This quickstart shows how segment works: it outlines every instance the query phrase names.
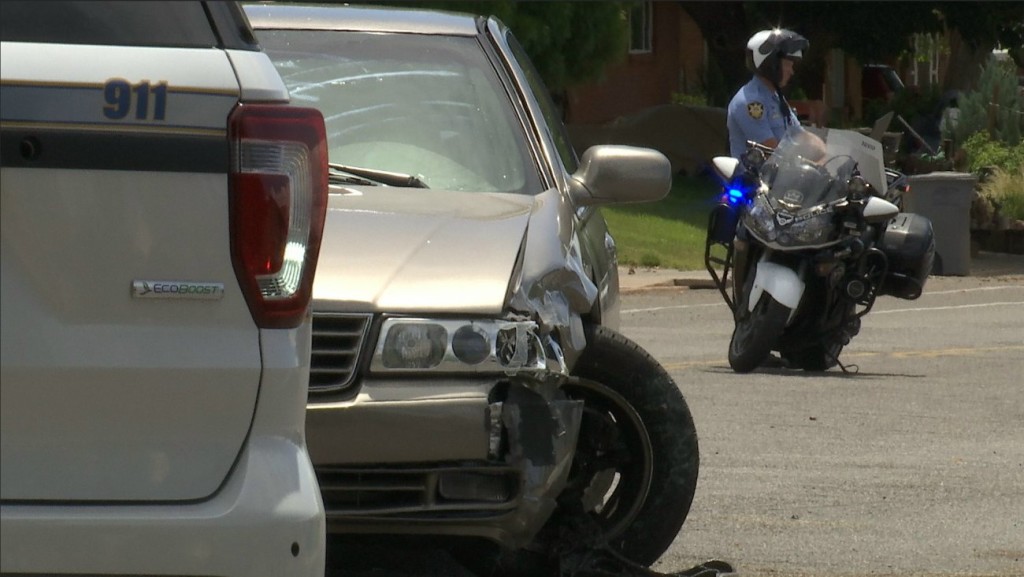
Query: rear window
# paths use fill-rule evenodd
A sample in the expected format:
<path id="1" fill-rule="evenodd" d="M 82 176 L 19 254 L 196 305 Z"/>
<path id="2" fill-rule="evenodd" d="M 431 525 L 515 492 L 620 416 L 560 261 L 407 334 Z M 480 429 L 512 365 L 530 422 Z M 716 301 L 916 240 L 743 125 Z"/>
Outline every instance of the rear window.
<path id="1" fill-rule="evenodd" d="M 0 40 L 22 42 L 196 48 L 218 46 L 218 40 L 212 29 L 202 2 L 167 1 L 4 1 L 0 5 Z"/>

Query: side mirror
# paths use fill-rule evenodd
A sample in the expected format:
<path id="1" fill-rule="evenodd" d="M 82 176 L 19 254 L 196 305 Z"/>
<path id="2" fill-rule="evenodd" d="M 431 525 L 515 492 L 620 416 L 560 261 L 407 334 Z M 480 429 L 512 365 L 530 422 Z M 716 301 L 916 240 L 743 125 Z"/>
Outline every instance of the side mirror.
<path id="1" fill-rule="evenodd" d="M 582 206 L 622 203 L 650 202 L 662 199 L 669 193 L 672 181 L 671 164 L 664 154 L 653 149 L 621 145 L 596 145 L 587 149 L 582 156 L 579 168 L 572 176 L 570 182 L 570 194 L 575 203 Z"/>
<path id="2" fill-rule="evenodd" d="M 715 170 L 724 184 L 731 182 L 738 168 L 740 163 L 737 158 L 720 156 L 712 158 L 712 164 Z"/>

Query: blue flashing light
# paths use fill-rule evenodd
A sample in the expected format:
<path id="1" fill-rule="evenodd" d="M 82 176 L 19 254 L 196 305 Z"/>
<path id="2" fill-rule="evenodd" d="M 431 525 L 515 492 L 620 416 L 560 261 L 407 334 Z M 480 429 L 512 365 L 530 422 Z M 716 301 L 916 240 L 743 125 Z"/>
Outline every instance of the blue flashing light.
<path id="1" fill-rule="evenodd" d="M 734 205 L 738 204 L 744 200 L 745 194 L 742 190 L 733 188 L 728 190 L 727 197 L 729 203 Z"/>

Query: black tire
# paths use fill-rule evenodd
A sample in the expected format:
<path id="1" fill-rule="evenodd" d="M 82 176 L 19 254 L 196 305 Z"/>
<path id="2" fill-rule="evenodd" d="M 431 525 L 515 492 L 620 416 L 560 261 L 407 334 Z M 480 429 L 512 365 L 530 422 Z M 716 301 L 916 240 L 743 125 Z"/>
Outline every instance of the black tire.
<path id="1" fill-rule="evenodd" d="M 585 400 L 585 414 L 568 487 L 560 501 L 557 523 L 588 526 L 588 538 L 595 545 L 607 545 L 631 561 L 646 566 L 658 559 L 676 538 L 687 516 L 695 493 L 699 466 L 699 450 L 695 425 L 682 393 L 672 378 L 650 354 L 624 336 L 602 326 L 588 329 L 587 346 L 572 372 L 577 379 L 564 388 L 568 397 Z M 599 495 L 610 471 L 616 476 L 615 483 L 595 509 L 595 485 Z M 592 490 L 582 502 L 567 502 L 585 484 Z"/>
<path id="2" fill-rule="evenodd" d="M 507 577 L 530 577 L 562 574 L 561 568 L 577 563 L 579 558 L 607 546 L 634 563 L 647 567 L 659 558 L 677 537 L 692 504 L 698 476 L 699 452 L 696 429 L 685 399 L 672 378 L 651 355 L 627 338 L 605 327 L 587 327 L 587 346 L 573 369 L 573 379 L 563 387 L 567 397 L 584 400 L 584 416 L 567 486 L 558 499 L 557 509 L 533 543 L 522 550 L 493 550 L 487 547 L 463 547 L 452 554 L 480 575 Z M 605 493 L 600 512 L 587 505 L 596 491 L 586 491 L 608 477 L 607 470 L 613 469 L 619 480 L 611 493 Z"/>
<path id="3" fill-rule="evenodd" d="M 730 342 L 728 357 L 730 366 L 738 373 L 746 373 L 752 371 L 764 362 L 776 346 L 783 332 L 790 313 L 789 309 L 777 301 L 765 291 L 751 313 L 738 315 Z"/>

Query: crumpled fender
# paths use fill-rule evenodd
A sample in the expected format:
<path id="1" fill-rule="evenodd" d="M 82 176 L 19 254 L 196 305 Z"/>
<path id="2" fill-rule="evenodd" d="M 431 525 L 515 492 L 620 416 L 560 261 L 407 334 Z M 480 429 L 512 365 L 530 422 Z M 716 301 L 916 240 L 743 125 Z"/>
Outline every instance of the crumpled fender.
<path id="1" fill-rule="evenodd" d="M 534 388 L 513 382 L 510 386 L 507 397 L 499 408 L 492 406 L 492 414 L 496 408 L 500 413 L 499 418 L 507 431 L 508 447 L 507 462 L 521 468 L 525 473 L 520 495 L 521 505 L 515 510 L 509 526 L 506 541 L 520 547 L 526 545 L 535 537 L 557 506 L 556 498 L 564 490 L 570 471 L 578 437 L 583 410 L 583 402 L 565 399 L 546 399 Z"/>
<path id="2" fill-rule="evenodd" d="M 513 310 L 536 314 L 543 332 L 556 331 L 567 363 L 571 367 L 586 345 L 581 316 L 591 310 L 598 296 L 598 289 L 585 270 L 578 239 L 571 223 L 571 206 L 557 189 L 550 189 L 536 198 L 533 208 L 534 214 L 553 213 L 547 216 L 532 218 L 526 232 L 518 266 L 510 287 L 511 294 L 510 305 Z"/>
<path id="3" fill-rule="evenodd" d="M 805 284 L 794 270 L 780 264 L 767 261 L 759 261 L 757 265 L 756 273 L 748 303 L 748 310 L 752 312 L 754 308 L 759 301 L 763 292 L 767 291 L 776 301 L 790 309 L 795 310 L 798 306 L 805 288 Z"/>

